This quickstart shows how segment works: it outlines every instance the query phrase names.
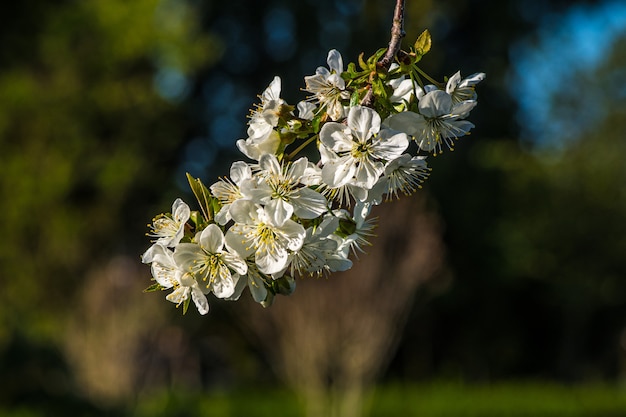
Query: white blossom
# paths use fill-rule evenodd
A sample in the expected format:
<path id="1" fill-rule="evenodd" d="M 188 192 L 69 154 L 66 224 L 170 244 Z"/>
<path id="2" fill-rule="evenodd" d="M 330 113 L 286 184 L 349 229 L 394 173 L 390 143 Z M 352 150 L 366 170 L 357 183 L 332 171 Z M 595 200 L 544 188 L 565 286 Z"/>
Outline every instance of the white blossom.
<path id="1" fill-rule="evenodd" d="M 274 224 L 280 226 L 294 214 L 303 219 L 313 219 L 319 216 L 327 210 L 327 201 L 321 194 L 300 183 L 309 165 L 308 158 L 302 158 L 282 166 L 274 154 L 264 154 L 259 161 L 259 170 L 254 177 L 243 181 L 241 187 L 241 194 L 256 203 L 265 205 L 266 211 L 272 218 Z"/>
<path id="2" fill-rule="evenodd" d="M 152 274 L 156 282 L 164 289 L 174 289 L 171 293 L 166 296 L 166 300 L 174 303 L 178 306 L 185 302 L 191 296 L 200 314 L 207 314 L 209 310 L 209 305 L 205 294 L 210 291 L 207 289 L 203 290 L 193 276 L 185 272 L 178 264 L 175 259 L 172 251 L 160 244 L 155 244 L 148 249 L 142 256 L 142 262 L 151 264 L 151 268 Z"/>
<path id="3" fill-rule="evenodd" d="M 381 120 L 379 115 L 371 108 L 359 106 L 350 107 L 346 125 L 334 122 L 327 122 L 320 131 L 320 139 L 322 146 L 326 147 L 328 152 L 322 171 L 322 179 L 329 187 L 334 188 L 350 183 L 362 188 L 369 189 L 375 184 L 384 169 L 385 163 L 398 157 L 408 146 L 408 137 L 403 133 L 386 129 L 381 129 Z"/>
<path id="4" fill-rule="evenodd" d="M 289 252 L 297 250 L 302 246 L 305 233 L 304 227 L 290 219 L 279 225 L 274 222 L 272 213 L 268 213 L 264 207 L 249 200 L 240 199 L 232 203 L 230 210 L 231 215 L 235 223 L 227 232 L 226 239 L 228 246 L 239 253 L 244 258 L 253 255 L 256 264 L 261 272 L 265 274 L 274 274 L 284 269 L 288 261 Z"/>
<path id="5" fill-rule="evenodd" d="M 341 101 L 346 100 L 350 98 L 350 94 L 346 89 L 345 81 L 341 77 L 343 70 L 343 61 L 341 55 L 337 50 L 334 49 L 328 52 L 327 61 L 329 69 L 322 67 L 318 67 L 315 75 L 305 77 L 306 91 L 313 93 L 315 98 L 326 111 L 331 120 L 338 120 L 344 117 L 344 107 Z"/>
<path id="6" fill-rule="evenodd" d="M 163 214 L 155 218 L 152 225 L 150 226 L 151 231 L 148 235 L 155 238 L 154 242 L 167 247 L 173 247 L 177 245 L 184 235 L 184 228 L 186 223 L 190 216 L 190 207 L 179 198 L 174 201 L 171 214 Z"/>
<path id="7" fill-rule="evenodd" d="M 199 280 L 205 282 L 207 287 L 219 298 L 226 298 L 233 295 L 239 276 L 247 272 L 247 266 L 244 260 L 236 253 L 230 253 L 224 247 L 224 234 L 216 224 L 210 224 L 194 239 L 198 243 L 182 243 L 177 246 L 173 257 L 183 270 Z"/>
<path id="8" fill-rule="evenodd" d="M 413 136 L 422 150 L 436 154 L 442 152 L 442 145 L 446 144 L 451 151 L 454 146 L 454 139 L 466 135 L 474 126 L 471 122 L 460 119 L 465 115 L 476 105 L 476 101 L 468 100 L 453 105 L 451 96 L 444 91 L 434 90 L 424 95 L 418 102 L 419 113 L 407 111 L 392 115 L 386 119 L 385 124 L 391 128 Z"/>
<path id="9" fill-rule="evenodd" d="M 220 202 L 222 206 L 218 213 L 216 213 L 215 218 L 216 222 L 221 225 L 225 225 L 231 218 L 229 212 L 230 204 L 235 201 L 243 197 L 240 190 L 240 186 L 243 181 L 252 178 L 252 170 L 249 164 L 242 161 L 238 161 L 231 164 L 230 174 L 230 178 L 222 178 L 210 187 L 211 192 Z"/>

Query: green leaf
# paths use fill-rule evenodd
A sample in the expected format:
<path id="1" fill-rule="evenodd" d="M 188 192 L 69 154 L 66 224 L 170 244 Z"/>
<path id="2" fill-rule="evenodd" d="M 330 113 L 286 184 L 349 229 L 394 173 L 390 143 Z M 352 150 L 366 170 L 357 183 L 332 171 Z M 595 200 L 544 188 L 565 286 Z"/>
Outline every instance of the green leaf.
<path id="1" fill-rule="evenodd" d="M 183 315 L 185 315 L 189 307 L 191 301 L 191 297 L 187 297 L 183 302 Z"/>
<path id="2" fill-rule="evenodd" d="M 193 178 L 188 172 L 186 175 L 191 188 L 193 192 L 197 199 L 205 219 L 209 222 L 213 220 L 215 204 L 214 200 L 217 200 L 213 197 L 212 197 L 210 192 L 200 179 Z"/>
<path id="3" fill-rule="evenodd" d="M 155 283 L 142 291 L 145 293 L 153 292 L 164 289 L 159 283 Z"/>
<path id="4" fill-rule="evenodd" d="M 428 30 L 424 30 L 420 35 L 414 45 L 415 50 L 418 55 L 422 56 L 426 54 L 431 48 L 432 41 L 430 34 Z"/>
<path id="5" fill-rule="evenodd" d="M 359 66 L 360 66 L 362 70 L 369 70 L 369 68 L 368 64 L 364 61 L 363 56 L 364 58 L 364 53 L 361 53 L 358 58 Z"/>

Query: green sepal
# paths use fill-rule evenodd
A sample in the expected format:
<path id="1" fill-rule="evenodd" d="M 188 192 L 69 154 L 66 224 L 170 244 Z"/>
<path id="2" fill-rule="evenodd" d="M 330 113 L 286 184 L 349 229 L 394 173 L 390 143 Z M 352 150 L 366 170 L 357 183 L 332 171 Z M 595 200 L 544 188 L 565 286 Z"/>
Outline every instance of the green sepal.
<path id="1" fill-rule="evenodd" d="M 321 126 L 321 119 L 323 114 L 321 113 L 320 113 L 314 117 L 311 121 L 311 126 L 315 134 L 319 133 L 320 129 L 321 129 L 320 124 Z"/>
<path id="2" fill-rule="evenodd" d="M 145 293 L 153 292 L 157 291 L 162 290 L 165 288 L 158 283 L 154 283 L 142 291 Z"/>
<path id="3" fill-rule="evenodd" d="M 191 298 L 189 297 L 185 299 L 182 304 L 183 308 L 182 312 L 184 316 L 187 312 L 191 301 Z"/>
<path id="4" fill-rule="evenodd" d="M 193 178 L 188 172 L 186 175 L 191 188 L 199 204 L 203 214 L 207 222 L 211 222 L 213 220 L 215 212 L 215 208 L 217 207 L 216 202 L 219 204 L 219 201 L 213 197 L 207 187 L 202 183 L 200 179 Z"/>
<path id="5" fill-rule="evenodd" d="M 350 98 L 350 107 L 352 107 L 358 105 L 360 101 L 360 98 L 358 90 L 354 90 Z"/>
<path id="6" fill-rule="evenodd" d="M 432 42 L 431 36 L 427 28 L 419 36 L 414 45 L 415 51 L 420 58 L 428 52 L 429 52 L 431 48 Z"/>
<path id="7" fill-rule="evenodd" d="M 352 234 L 356 231 L 357 227 L 356 228 L 356 223 L 350 219 L 340 219 L 338 229 L 334 232 L 339 236 L 344 238 Z"/>
<path id="8" fill-rule="evenodd" d="M 365 71 L 369 70 L 369 66 L 364 60 L 364 53 L 362 52 L 358 57 L 358 62 L 361 69 Z"/>
<path id="9" fill-rule="evenodd" d="M 391 88 L 385 84 L 380 78 L 375 78 L 372 83 L 372 86 L 374 94 L 378 97 L 386 99 L 389 97 L 389 92 L 391 92 L 387 90 Z"/>
<path id="10" fill-rule="evenodd" d="M 295 288 L 295 281 L 292 277 L 287 275 L 283 275 L 283 276 L 274 280 L 270 281 L 271 291 L 275 294 L 286 295 L 290 295 L 294 292 Z"/>
<path id="11" fill-rule="evenodd" d="M 201 212 L 196 211 L 192 211 L 190 214 L 190 219 L 194 226 L 194 232 L 196 233 L 200 231 L 201 231 L 207 227 L 209 223 L 206 220 L 204 216 L 199 213 Z M 215 210 L 214 208 L 214 212 L 220 211 L 218 210 L 220 209 Z"/>

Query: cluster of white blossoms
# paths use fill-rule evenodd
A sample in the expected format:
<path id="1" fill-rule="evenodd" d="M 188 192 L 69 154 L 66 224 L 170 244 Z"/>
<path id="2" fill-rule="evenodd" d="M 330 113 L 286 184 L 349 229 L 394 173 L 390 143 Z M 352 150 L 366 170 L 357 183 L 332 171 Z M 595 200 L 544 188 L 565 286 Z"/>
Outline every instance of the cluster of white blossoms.
<path id="1" fill-rule="evenodd" d="M 165 299 L 183 306 L 184 313 L 192 300 L 202 315 L 210 310 L 206 295 L 210 293 L 220 299 L 237 300 L 247 287 L 255 301 L 269 306 L 277 294 L 289 295 L 295 288 L 295 277 L 320 275 L 352 268 L 350 256 L 368 245 L 376 223 L 369 215 L 372 206 L 416 191 L 429 174 L 426 158 L 428 153 L 437 154 L 453 147 L 455 139 L 468 134 L 473 125 L 465 119 L 476 104 L 475 85 L 485 77 L 482 72 L 463 79 L 458 72 L 439 85 L 415 65 L 430 48 L 429 32 L 424 32 L 409 53 L 403 52 L 389 68 L 379 65 L 382 49 L 367 60 L 359 59 L 360 70 L 352 63 L 345 70 L 340 52 L 330 50 L 327 60 L 328 68 L 319 67 L 313 75 L 305 77 L 305 90 L 311 95 L 293 107 L 281 98 L 281 78 L 275 77 L 260 97 L 260 102 L 252 111 L 245 139 L 237 140 L 237 148 L 250 160 L 233 162 L 229 175 L 206 188 L 199 179 L 188 177 L 201 211 L 193 211 L 180 199 L 174 201 L 171 212 L 157 216 L 149 227 L 153 245 L 142 255 L 142 262 L 150 264 L 155 284 L 146 290 L 172 290 Z"/>

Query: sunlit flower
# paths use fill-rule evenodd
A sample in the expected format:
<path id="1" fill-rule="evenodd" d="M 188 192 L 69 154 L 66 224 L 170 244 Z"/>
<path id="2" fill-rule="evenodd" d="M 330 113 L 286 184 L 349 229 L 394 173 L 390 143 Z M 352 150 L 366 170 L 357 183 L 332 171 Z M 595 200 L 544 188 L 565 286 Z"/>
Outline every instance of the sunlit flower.
<path id="1" fill-rule="evenodd" d="M 196 243 L 182 243 L 177 246 L 173 257 L 183 270 L 199 280 L 204 281 L 207 287 L 219 298 L 229 297 L 234 293 L 236 284 L 239 276 L 247 272 L 247 266 L 244 260 L 236 253 L 230 253 L 224 247 L 224 236 L 220 228 L 215 224 L 211 224 L 195 237 Z"/>
<path id="2" fill-rule="evenodd" d="M 190 207 L 179 198 L 174 201 L 171 214 L 162 214 L 158 216 L 153 220 L 153 224 L 149 226 L 151 230 L 148 234 L 148 236 L 155 238 L 154 242 L 167 247 L 173 247 L 177 245 L 184 235 L 184 228 L 186 223 L 190 216 Z"/>
<path id="3" fill-rule="evenodd" d="M 462 80 L 460 71 L 450 77 L 446 85 L 446 92 L 451 95 L 454 104 L 469 100 L 476 100 L 477 96 L 475 90 L 475 85 L 485 79 L 485 73 L 476 73 Z"/>
<path id="4" fill-rule="evenodd" d="M 338 120 L 342 118 L 344 114 L 344 107 L 341 100 L 346 100 L 350 98 L 350 93 L 346 90 L 345 82 L 341 77 L 343 70 L 343 61 L 341 55 L 337 50 L 334 49 L 328 52 L 327 61 L 330 70 L 324 67 L 318 67 L 315 75 L 305 77 L 306 91 L 313 93 L 315 98 L 326 111 L 331 120 Z"/>
<path id="5" fill-rule="evenodd" d="M 369 189 L 375 184 L 384 169 L 385 163 L 398 157 L 408 146 L 408 137 L 403 133 L 386 129 L 381 129 L 381 120 L 379 115 L 371 108 L 359 106 L 350 107 L 346 125 L 339 123 L 329 122 L 324 125 L 320 132 L 321 145 L 326 147 L 328 152 L 322 170 L 322 179 L 331 189 L 351 183 L 359 187 Z"/>
<path id="6" fill-rule="evenodd" d="M 265 205 L 266 211 L 272 218 L 274 224 L 280 226 L 294 214 L 303 219 L 312 219 L 316 218 L 327 210 L 327 201 L 321 194 L 300 184 L 309 164 L 307 158 L 301 158 L 285 165 L 281 165 L 274 154 L 264 154 L 259 161 L 259 169 L 254 178 L 243 181 L 241 187 L 241 194 L 256 203 Z"/>
<path id="7" fill-rule="evenodd" d="M 405 195 L 410 195 L 422 187 L 421 185 L 428 176 L 430 172 L 425 160 L 425 156 L 412 156 L 409 154 L 402 154 L 401 156 L 387 164 L 383 174 L 379 180 L 369 192 L 367 200 L 375 204 L 380 204 L 382 201 L 382 195 L 385 194 L 388 200 L 392 198 L 398 198 L 398 193 L 400 192 Z"/>
<path id="8" fill-rule="evenodd" d="M 209 292 L 208 289 L 202 290 L 194 277 L 189 274 L 184 272 L 177 263 L 175 259 L 172 251 L 159 244 L 155 244 L 148 249 L 142 256 L 142 262 L 150 264 L 153 277 L 163 290 L 172 288 L 175 290 L 166 296 L 166 300 L 176 303 L 178 306 L 184 302 L 191 296 L 200 314 L 207 314 L 209 310 L 209 305 L 205 294 Z"/>
<path id="9" fill-rule="evenodd" d="M 445 144 L 451 151 L 454 146 L 454 139 L 466 135 L 474 126 L 471 122 L 459 119 L 466 114 L 476 105 L 476 101 L 468 100 L 453 105 L 451 96 L 444 91 L 436 90 L 424 95 L 418 102 L 419 113 L 407 111 L 395 114 L 385 120 L 385 124 L 391 128 L 413 136 L 421 149 L 435 154 L 444 152 L 441 145 Z"/>
<path id="10" fill-rule="evenodd" d="M 308 274 L 313 275 L 328 272 L 344 271 L 351 268 L 352 262 L 346 257 L 344 253 L 338 250 L 341 240 L 331 238 L 339 225 L 339 218 L 333 215 L 328 215 L 324 219 L 318 226 L 307 228 L 303 244 L 299 250 L 295 251 L 290 254 L 289 266 L 291 275 L 295 276 L 296 272 L 300 274 Z"/>
<path id="11" fill-rule="evenodd" d="M 280 145 L 280 138 L 278 134 L 274 129 L 278 125 L 280 113 L 285 104 L 284 100 L 280 98 L 281 86 L 281 81 L 280 77 L 276 76 L 260 97 L 262 102 L 252 111 L 251 118 L 247 132 L 249 138 L 238 140 L 236 144 L 239 150 L 251 159 L 258 160 L 260 156 L 266 153 L 275 153 Z"/>
<path id="12" fill-rule="evenodd" d="M 252 170 L 249 164 L 242 161 L 238 161 L 231 164 L 230 174 L 230 178 L 222 178 L 217 182 L 210 186 L 211 193 L 221 202 L 221 210 L 215 216 L 216 222 L 221 225 L 225 225 L 231 218 L 229 212 L 230 204 L 238 199 L 243 198 L 240 190 L 240 186 L 244 180 L 252 178 Z"/>
<path id="13" fill-rule="evenodd" d="M 305 234 L 303 226 L 289 219 L 280 225 L 275 223 L 271 214 L 262 206 L 251 201 L 242 199 L 232 203 L 230 210 L 231 215 L 235 223 L 227 232 L 226 238 L 229 248 L 236 250 L 244 259 L 253 254 L 260 271 L 265 274 L 274 274 L 284 269 L 288 261 L 289 251 L 298 250 L 302 245 Z"/>

